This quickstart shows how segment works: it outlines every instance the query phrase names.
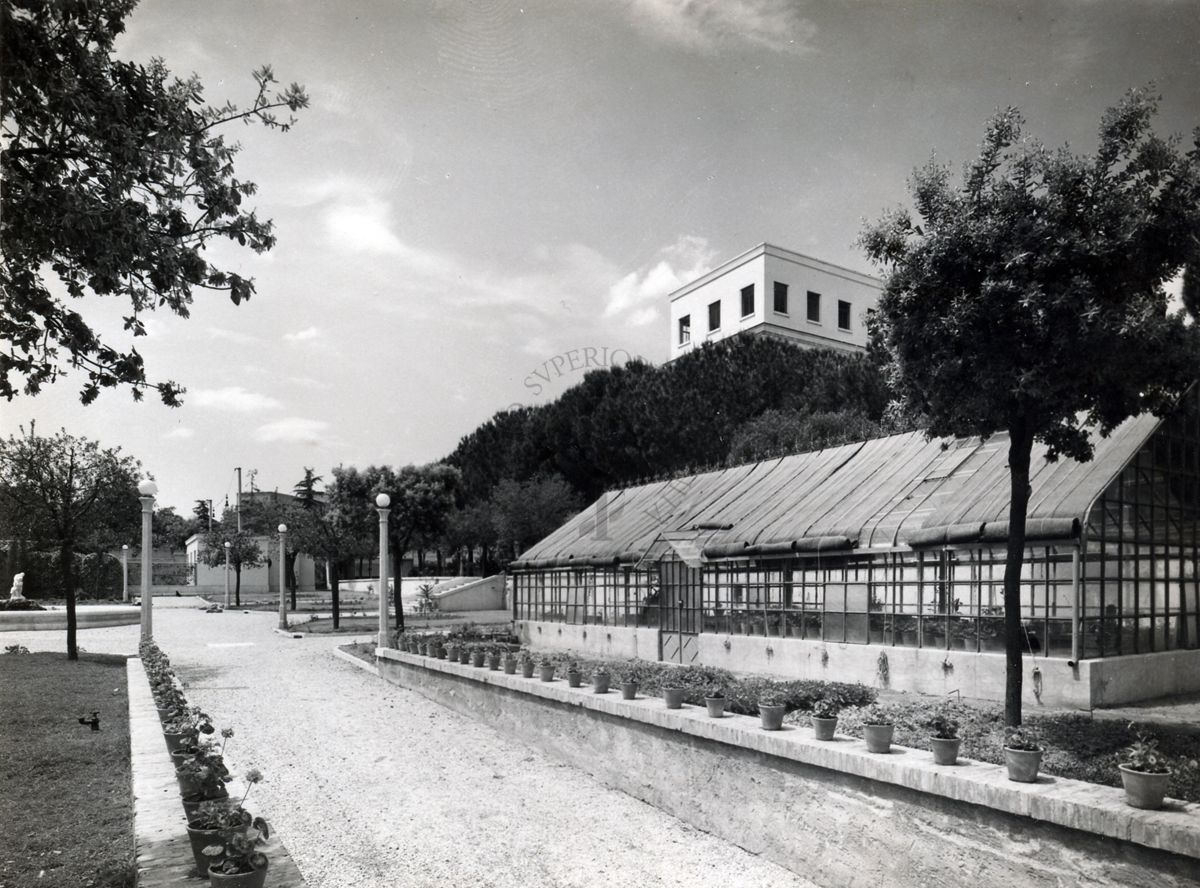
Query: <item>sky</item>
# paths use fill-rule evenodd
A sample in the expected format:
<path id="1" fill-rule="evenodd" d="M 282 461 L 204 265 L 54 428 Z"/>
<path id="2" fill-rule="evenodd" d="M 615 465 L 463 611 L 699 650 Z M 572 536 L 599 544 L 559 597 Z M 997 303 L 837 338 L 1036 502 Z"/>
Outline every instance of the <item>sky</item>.
<path id="1" fill-rule="evenodd" d="M 668 355 L 667 295 L 732 256 L 765 241 L 860 271 L 874 273 L 855 241 L 864 222 L 905 201 L 908 173 L 932 157 L 957 169 L 975 153 L 986 121 L 999 107 L 1017 106 L 1040 141 L 1091 153 L 1100 116 L 1130 88 L 1153 82 L 1163 97 L 1157 128 L 1186 135 L 1200 123 L 1200 0 L 957 2 L 730 0 L 427 0 L 330 3 L 325 0 L 142 0 L 116 47 L 120 58 L 145 62 L 157 56 L 177 75 L 199 74 L 209 103 L 246 104 L 254 94 L 250 71 L 268 62 L 281 82 L 302 82 L 312 99 L 289 133 L 235 125 L 237 177 L 259 185 L 252 206 L 275 223 L 278 246 L 264 256 L 226 245 L 209 251 L 215 264 L 256 279 L 255 297 L 236 308 L 223 294 L 197 293 L 189 319 L 156 312 L 137 343 L 151 379 L 172 379 L 188 389 L 180 409 L 110 389 L 88 408 L 77 401 L 82 378 L 71 374 L 35 396 L 0 404 L 0 434 L 34 422 L 46 434 L 61 427 L 137 457 L 159 483 L 159 503 L 188 513 L 196 499 L 234 500 L 237 466 L 259 489 L 289 491 L 309 466 L 328 480 L 331 466 L 423 463 L 440 459 L 490 415 L 511 405 L 548 403 L 594 366 L 638 356 L 658 364 Z M 74 307 L 121 344 L 119 302 L 92 297 Z"/>

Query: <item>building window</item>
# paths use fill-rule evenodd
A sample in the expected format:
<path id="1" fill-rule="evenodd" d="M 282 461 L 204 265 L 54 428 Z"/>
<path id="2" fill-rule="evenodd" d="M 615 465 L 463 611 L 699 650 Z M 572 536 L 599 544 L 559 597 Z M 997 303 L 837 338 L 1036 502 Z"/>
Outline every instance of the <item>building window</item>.
<path id="1" fill-rule="evenodd" d="M 774 312 L 787 315 L 788 311 L 788 285 L 780 282 L 774 282 Z"/>
<path id="2" fill-rule="evenodd" d="M 851 321 L 851 306 L 849 302 L 838 300 L 838 328 L 844 330 L 849 330 Z"/>
<path id="3" fill-rule="evenodd" d="M 807 320 L 814 322 L 820 322 L 820 294 L 812 291 L 807 291 Z"/>
<path id="4" fill-rule="evenodd" d="M 754 284 L 741 288 L 741 312 L 742 318 L 754 314 Z"/>
<path id="5" fill-rule="evenodd" d="M 682 345 L 690 343 L 691 338 L 690 327 L 690 314 L 680 318 L 678 322 L 678 343 Z"/>
<path id="6" fill-rule="evenodd" d="M 712 302 L 708 307 L 708 327 L 709 333 L 720 328 L 721 322 L 720 301 Z"/>

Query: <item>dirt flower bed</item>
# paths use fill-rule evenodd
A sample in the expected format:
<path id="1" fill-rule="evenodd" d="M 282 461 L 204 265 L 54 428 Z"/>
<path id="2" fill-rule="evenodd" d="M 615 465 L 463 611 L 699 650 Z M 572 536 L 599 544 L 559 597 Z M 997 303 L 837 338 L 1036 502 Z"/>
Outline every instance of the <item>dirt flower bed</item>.
<path id="1" fill-rule="evenodd" d="M 0 824 L 0 885 L 57 888 L 134 888 L 135 877 L 126 658 L 82 653 L 74 663 L 60 653 L 0 654 Z M 95 731 L 78 720 L 98 710 L 101 730 Z"/>
<path id="2" fill-rule="evenodd" d="M 1041 768 L 1045 773 L 1119 788 L 1121 780 L 1117 765 L 1121 752 L 1135 740 L 1135 731 L 1126 723 L 1118 720 L 1094 719 L 1084 713 L 1027 716 L 1024 724 L 1042 738 L 1046 749 Z M 961 757 L 1003 765 L 1004 722 L 1002 706 L 913 697 L 891 703 L 887 706 L 895 718 L 894 743 L 911 748 L 930 750 L 930 732 L 925 723 L 936 712 L 945 711 L 960 723 Z M 1200 726 L 1169 727 L 1139 725 L 1158 739 L 1160 751 L 1174 764 L 1200 759 Z M 1171 797 L 1200 803 L 1200 777 L 1194 772 L 1173 778 L 1168 793 Z M 839 733 L 862 738 L 861 708 L 849 707 L 841 711 L 837 729 Z M 785 720 L 791 724 L 808 725 L 808 714 L 794 711 Z"/>

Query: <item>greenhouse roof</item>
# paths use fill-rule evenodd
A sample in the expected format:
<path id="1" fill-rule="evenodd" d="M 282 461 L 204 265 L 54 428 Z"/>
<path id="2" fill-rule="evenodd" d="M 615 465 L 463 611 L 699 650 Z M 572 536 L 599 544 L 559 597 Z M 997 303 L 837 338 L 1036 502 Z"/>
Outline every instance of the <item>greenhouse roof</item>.
<path id="1" fill-rule="evenodd" d="M 921 432 L 896 435 L 608 492 L 524 554 L 512 566 L 517 569 L 632 563 L 683 542 L 700 550 L 704 560 L 838 550 L 929 546 L 950 543 L 1001 542 L 1008 538 L 1009 475 L 1007 465 L 1008 435 L 1002 433 L 986 439 L 927 439 Z M 1074 538 L 1092 503 L 1139 450 L 1160 422 L 1148 414 L 1127 420 L 1105 439 L 1094 433 L 1095 456 L 1087 464 L 1068 459 L 1047 461 L 1045 445 L 1035 444 L 1031 464 L 1031 491 L 1026 536 L 1033 541 Z"/>

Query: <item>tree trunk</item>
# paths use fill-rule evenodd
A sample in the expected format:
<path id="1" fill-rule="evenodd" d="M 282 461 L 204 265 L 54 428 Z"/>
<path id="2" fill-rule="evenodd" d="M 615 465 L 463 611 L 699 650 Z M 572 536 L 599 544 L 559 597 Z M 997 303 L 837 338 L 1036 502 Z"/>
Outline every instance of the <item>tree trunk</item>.
<path id="1" fill-rule="evenodd" d="M 69 660 L 78 660 L 76 599 L 73 578 L 73 546 L 68 540 L 64 539 L 60 546 L 59 557 L 61 582 L 62 582 L 67 611 L 67 654 Z"/>
<path id="2" fill-rule="evenodd" d="M 1018 728 L 1022 722 L 1022 688 L 1023 682 L 1021 600 L 1021 578 L 1024 554 L 1026 521 L 1029 498 L 1029 476 L 1033 437 L 1025 420 L 1013 422 L 1010 432 L 1009 463 L 1010 475 L 1010 499 L 1008 539 L 1004 575 L 1004 601 L 1006 645 L 1005 725 Z"/>
<path id="3" fill-rule="evenodd" d="M 335 559 L 327 559 L 326 564 L 327 575 L 331 593 L 332 620 L 334 630 L 338 629 L 340 624 L 339 595 L 339 580 L 337 563 Z"/>
<path id="4" fill-rule="evenodd" d="M 240 608 L 240 587 L 241 567 L 240 563 L 234 564 L 235 582 L 235 606 Z"/>
<path id="5" fill-rule="evenodd" d="M 297 583 L 296 562 L 299 553 L 293 551 L 287 554 L 287 568 L 285 572 L 286 578 L 290 588 L 290 610 L 295 611 L 297 607 Z"/>

